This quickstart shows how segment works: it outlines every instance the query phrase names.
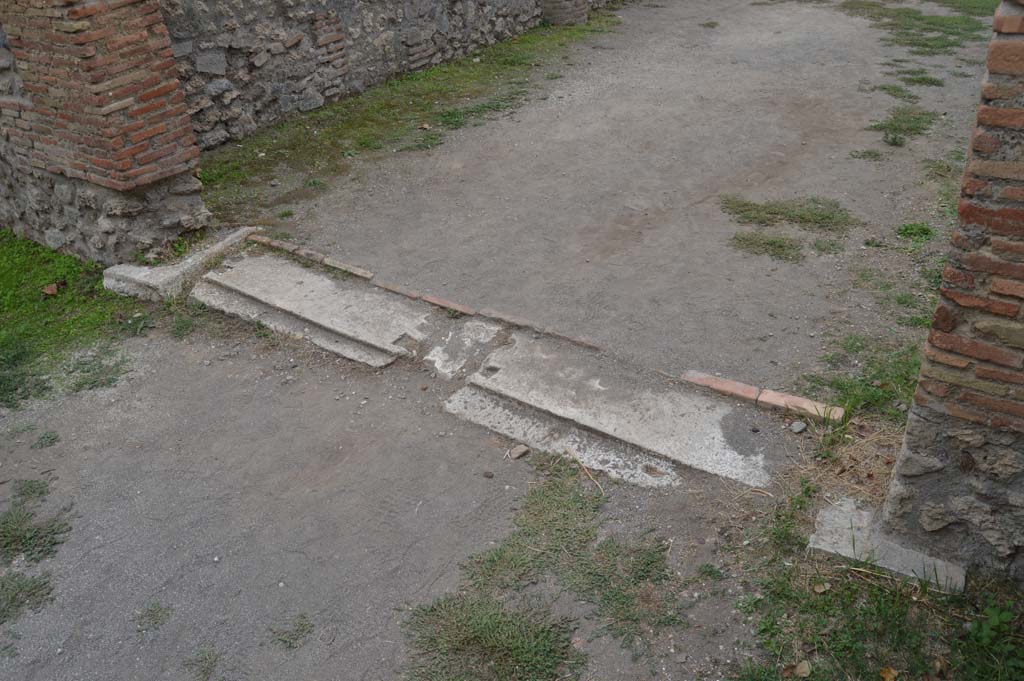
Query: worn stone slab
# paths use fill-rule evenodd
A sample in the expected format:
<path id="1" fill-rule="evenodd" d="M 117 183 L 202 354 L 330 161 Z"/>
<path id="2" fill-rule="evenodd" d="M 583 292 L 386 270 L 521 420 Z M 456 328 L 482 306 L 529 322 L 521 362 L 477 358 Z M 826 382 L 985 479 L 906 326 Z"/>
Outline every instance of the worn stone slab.
<path id="1" fill-rule="evenodd" d="M 771 479 L 763 454 L 741 454 L 726 441 L 722 420 L 734 409 L 729 404 L 652 375 L 626 368 L 580 348 L 522 332 L 513 334 L 513 344 L 499 349 L 485 360 L 480 370 L 468 379 L 472 384 L 679 463 L 753 486 L 765 486 Z"/>
<path id="2" fill-rule="evenodd" d="M 320 272 L 304 267 L 287 259 L 274 256 L 256 256 L 242 259 L 221 271 L 212 272 L 203 277 L 205 281 L 240 294 L 300 319 L 306 324 L 359 342 L 393 356 L 410 356 L 412 352 L 398 343 L 405 337 L 418 342 L 426 337 L 423 330 L 430 312 L 428 307 L 361 285 L 345 285 Z"/>
<path id="3" fill-rule="evenodd" d="M 962 592 L 967 577 L 963 567 L 902 545 L 885 535 L 877 525 L 874 511 L 859 508 L 853 499 L 844 499 L 821 510 L 816 520 L 815 531 L 809 539 L 809 548 L 855 560 L 867 562 L 893 573 L 929 582 L 945 592 Z"/>
<path id="4" fill-rule="evenodd" d="M 464 366 L 479 354 L 485 353 L 486 345 L 494 339 L 502 327 L 495 323 L 473 318 L 469 318 L 448 331 L 442 342 L 431 349 L 424 357 L 424 361 L 433 365 L 438 374 L 449 380 L 455 377 Z"/>
<path id="5" fill-rule="evenodd" d="M 460 389 L 446 401 L 444 407 L 447 412 L 482 426 L 524 444 L 537 451 L 550 452 L 570 457 L 591 469 L 603 472 L 612 478 L 647 487 L 669 487 L 678 485 L 680 480 L 671 463 L 615 439 L 602 436 L 586 429 L 565 424 L 563 420 L 473 386 Z"/>
<path id="6" fill-rule="evenodd" d="M 171 265 L 149 267 L 132 265 L 117 265 L 104 270 L 104 288 L 119 294 L 157 302 L 177 297 L 183 293 L 188 282 L 193 280 L 216 259 L 258 230 L 254 227 L 245 227 L 235 230 L 223 239 L 208 247 L 200 250 L 181 261 Z"/>
<path id="7" fill-rule="evenodd" d="M 314 326 L 307 325 L 301 319 L 237 293 L 220 287 L 209 282 L 201 281 L 193 288 L 190 298 L 212 309 L 252 322 L 260 323 L 273 331 L 298 339 L 304 339 L 322 349 L 350 360 L 377 368 L 389 365 L 396 359 L 395 355 L 384 352 Z"/>

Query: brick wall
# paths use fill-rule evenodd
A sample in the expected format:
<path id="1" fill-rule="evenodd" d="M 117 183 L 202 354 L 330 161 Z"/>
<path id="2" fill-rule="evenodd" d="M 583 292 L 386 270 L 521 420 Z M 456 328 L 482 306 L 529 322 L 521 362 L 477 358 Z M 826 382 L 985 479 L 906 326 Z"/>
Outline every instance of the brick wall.
<path id="1" fill-rule="evenodd" d="M 124 192 L 184 172 L 196 166 L 198 153 L 159 5 L 152 0 L 95 0 L 86 3 L 69 0 L 8 0 L 0 17 L 22 77 L 21 89 L 31 104 L 4 109 L 5 127 L 18 163 Z"/>
<path id="2" fill-rule="evenodd" d="M 159 5 L 153 0 L 7 0 L 0 4 L 0 21 L 8 48 L 0 56 L 10 55 L 15 85 L 0 87 L 0 179 L 0 219 L 17 231 L 57 247 L 108 262 L 122 260 L 183 229 L 199 226 L 207 215 L 195 195 L 199 189 L 190 175 L 199 155 Z"/>
<path id="3" fill-rule="evenodd" d="M 969 564 L 1007 568 L 1019 579 L 1024 579 L 1024 286 L 1024 8 L 1019 3 L 1003 1 L 994 20 L 995 36 L 988 51 L 988 73 L 984 82 L 959 204 L 959 218 L 941 288 L 941 301 L 935 313 L 902 454 L 897 463 L 885 511 L 886 527 L 922 548 Z"/>

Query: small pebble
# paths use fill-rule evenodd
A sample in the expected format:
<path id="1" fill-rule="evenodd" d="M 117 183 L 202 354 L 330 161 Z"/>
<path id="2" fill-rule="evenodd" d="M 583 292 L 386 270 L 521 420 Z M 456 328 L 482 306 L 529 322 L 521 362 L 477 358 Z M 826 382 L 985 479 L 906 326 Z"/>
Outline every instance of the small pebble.
<path id="1" fill-rule="evenodd" d="M 794 421 L 790 426 L 790 430 L 796 434 L 800 434 L 807 430 L 807 423 L 800 421 Z"/>
<path id="2" fill-rule="evenodd" d="M 490 479 L 494 477 L 494 473 L 490 471 L 484 471 L 483 473 L 483 477 Z"/>

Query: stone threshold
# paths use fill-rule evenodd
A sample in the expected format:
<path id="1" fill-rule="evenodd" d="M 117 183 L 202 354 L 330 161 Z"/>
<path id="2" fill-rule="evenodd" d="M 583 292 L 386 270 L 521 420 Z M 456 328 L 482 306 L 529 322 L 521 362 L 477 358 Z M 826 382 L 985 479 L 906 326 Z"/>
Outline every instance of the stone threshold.
<path id="1" fill-rule="evenodd" d="M 604 351 L 598 344 L 586 338 L 564 334 L 556 329 L 537 324 L 529 320 L 490 309 L 477 309 L 436 296 L 423 293 L 378 279 L 372 271 L 346 263 L 328 255 L 284 241 L 254 233 L 247 236 L 247 240 L 265 247 L 282 251 L 300 259 L 364 279 L 374 286 L 413 300 L 421 300 L 431 305 L 463 315 L 485 317 L 515 327 L 532 331 L 596 351 Z M 797 395 L 755 386 L 697 371 L 689 370 L 678 376 L 660 372 L 667 377 L 701 387 L 726 396 L 753 403 L 758 407 L 824 423 L 841 423 L 845 418 L 845 410 L 841 407 L 829 405 Z"/>

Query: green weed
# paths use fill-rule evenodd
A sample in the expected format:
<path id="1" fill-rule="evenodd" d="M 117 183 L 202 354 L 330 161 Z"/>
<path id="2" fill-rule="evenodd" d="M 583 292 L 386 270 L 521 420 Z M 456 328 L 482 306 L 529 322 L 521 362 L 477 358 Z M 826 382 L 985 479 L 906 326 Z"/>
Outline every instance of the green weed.
<path id="1" fill-rule="evenodd" d="M 803 260 L 804 256 L 800 242 L 796 239 L 782 235 L 767 235 L 756 232 L 740 232 L 733 236 L 731 240 L 732 245 L 739 250 L 755 255 L 767 255 L 775 259 L 787 262 L 799 262 Z"/>
<path id="2" fill-rule="evenodd" d="M 0 514 L 0 565 L 9 565 L 18 555 L 24 555 L 28 561 L 36 563 L 55 554 L 58 548 L 64 541 L 71 527 L 67 520 L 68 510 L 64 509 L 52 517 L 38 522 L 35 511 L 26 503 L 16 499 L 9 508 Z"/>
<path id="3" fill-rule="evenodd" d="M 140 611 L 134 618 L 138 630 L 148 632 L 157 630 L 169 621 L 174 609 L 164 605 L 157 601 L 153 601 Z"/>
<path id="4" fill-rule="evenodd" d="M 288 627 L 275 628 L 271 628 L 270 631 L 273 643 L 287 650 L 293 650 L 302 646 L 308 637 L 314 630 L 314 626 L 308 615 L 303 613 L 296 616 Z"/>
<path id="5" fill-rule="evenodd" d="M 918 247 L 930 241 L 935 235 L 935 231 L 931 226 L 926 223 L 908 223 L 902 225 L 896 229 L 897 236 L 901 239 L 907 240 Z"/>
<path id="6" fill-rule="evenodd" d="M 28 610 L 38 611 L 52 599 L 52 586 L 49 575 L 29 576 L 17 571 L 8 571 L 0 576 L 0 626 L 14 621 L 24 612 Z"/>
<path id="7" fill-rule="evenodd" d="M 884 84 L 873 87 L 874 90 L 883 92 L 897 99 L 909 102 L 915 102 L 919 100 L 919 96 L 900 85 L 892 84 Z"/>
<path id="8" fill-rule="evenodd" d="M 415 661 L 411 676 L 418 681 L 553 681 L 576 678 L 583 657 L 572 648 L 570 623 L 536 609 L 514 609 L 489 596 L 465 594 L 445 597 L 413 611 L 407 623 L 415 653 Z"/>
<path id="9" fill-rule="evenodd" d="M 22 479 L 13 481 L 13 493 L 16 503 L 21 503 L 38 500 L 46 497 L 49 493 L 49 485 L 47 481 L 36 479 Z"/>
<path id="10" fill-rule="evenodd" d="M 173 318 L 172 329 L 172 333 L 173 337 L 179 340 L 183 340 L 191 334 L 195 326 L 195 320 L 189 316 L 179 314 L 175 314 Z"/>
<path id="11" fill-rule="evenodd" d="M 596 519 L 601 503 L 601 495 L 584 490 L 576 481 L 576 468 L 557 460 L 539 464 L 547 476 L 543 484 L 532 486 L 514 520 L 516 530 L 497 547 L 473 557 L 466 566 L 467 575 L 476 588 L 487 591 L 499 588 L 509 589 L 535 580 L 544 572 L 556 566 L 560 555 L 580 556 L 586 553 L 589 546 L 596 538 Z"/>
<path id="12" fill-rule="evenodd" d="M 964 4 L 964 13 L 948 16 L 926 14 L 916 9 L 907 7 L 896 7 L 874 0 L 845 0 L 838 6 L 841 11 L 869 19 L 875 27 L 887 32 L 888 36 L 883 39 L 884 43 L 906 47 L 914 54 L 924 55 L 949 54 L 971 41 L 985 40 L 986 24 L 974 17 L 964 15 L 976 11 L 976 6 Z M 953 6 L 954 0 L 949 0 L 948 6 Z"/>
<path id="13" fill-rule="evenodd" d="M 31 449 L 41 449 L 48 448 L 57 444 L 60 440 L 60 435 L 55 431 L 44 431 L 31 446 Z"/>
<path id="14" fill-rule="evenodd" d="M 945 85 L 945 83 L 943 79 L 929 75 L 916 75 L 912 76 L 904 76 L 900 77 L 900 80 L 907 85 L 928 86 L 935 87 L 941 87 Z"/>
<path id="15" fill-rule="evenodd" d="M 912 106 L 903 106 L 892 109 L 886 119 L 872 124 L 868 129 L 885 133 L 884 141 L 891 146 L 903 146 L 907 137 L 917 136 L 926 133 L 938 117 L 936 113 L 928 111 Z"/>
<path id="16" fill-rule="evenodd" d="M 663 628 L 682 624 L 679 606 L 679 594 L 682 584 L 667 567 L 668 543 L 656 538 L 648 538 L 636 543 L 624 542 L 615 538 L 608 538 L 598 544 L 592 553 L 565 560 L 558 573 L 570 591 L 597 605 L 597 615 L 611 633 L 620 638 L 626 647 L 637 648 L 645 635 L 657 635 Z"/>
<path id="17" fill-rule="evenodd" d="M 836 254 L 843 251 L 843 244 L 837 241 L 832 239 L 819 238 L 812 243 L 816 251 L 821 254 Z"/>
<path id="18" fill-rule="evenodd" d="M 102 267 L 94 263 L 83 263 L 70 256 L 60 254 L 16 236 L 8 230 L 0 229 L 0 405 L 14 409 L 25 399 L 44 394 L 51 388 L 47 376 L 68 352 L 116 333 L 119 319 L 138 307 L 136 303 L 102 290 Z M 43 294 L 43 287 L 57 283 L 57 294 Z"/>
<path id="19" fill-rule="evenodd" d="M 191 675 L 194 681 L 211 681 L 222 661 L 221 655 L 216 649 L 211 646 L 204 646 L 196 651 L 193 657 L 185 660 L 182 664 L 183 669 Z"/>
<path id="20" fill-rule="evenodd" d="M 784 223 L 790 223 L 812 231 L 842 233 L 851 227 L 860 224 L 839 202 L 832 199 L 814 197 L 790 200 L 770 201 L 762 203 L 746 200 L 734 195 L 724 195 L 720 197 L 720 207 L 742 224 L 755 224 L 761 226 L 772 226 Z"/>
<path id="21" fill-rule="evenodd" d="M 916 385 L 920 364 L 919 345 L 915 342 L 902 347 L 894 348 L 868 344 L 856 349 L 844 349 L 845 356 L 835 358 L 834 365 L 844 365 L 845 370 L 835 371 L 825 376 L 813 375 L 804 377 L 812 388 L 826 389 L 832 393 L 834 401 L 844 408 L 849 415 L 859 412 L 864 412 L 879 415 L 896 422 L 904 422 L 907 414 L 900 409 L 900 405 L 909 405 Z"/>
<path id="22" fill-rule="evenodd" d="M 885 158 L 885 154 L 879 150 L 869 149 L 863 150 L 854 150 L 849 153 L 850 158 L 863 160 L 876 161 L 880 161 Z"/>
<path id="23" fill-rule="evenodd" d="M 699 577 L 716 581 L 720 581 L 726 577 L 722 570 L 711 564 L 705 563 L 698 566 L 697 573 Z"/>

